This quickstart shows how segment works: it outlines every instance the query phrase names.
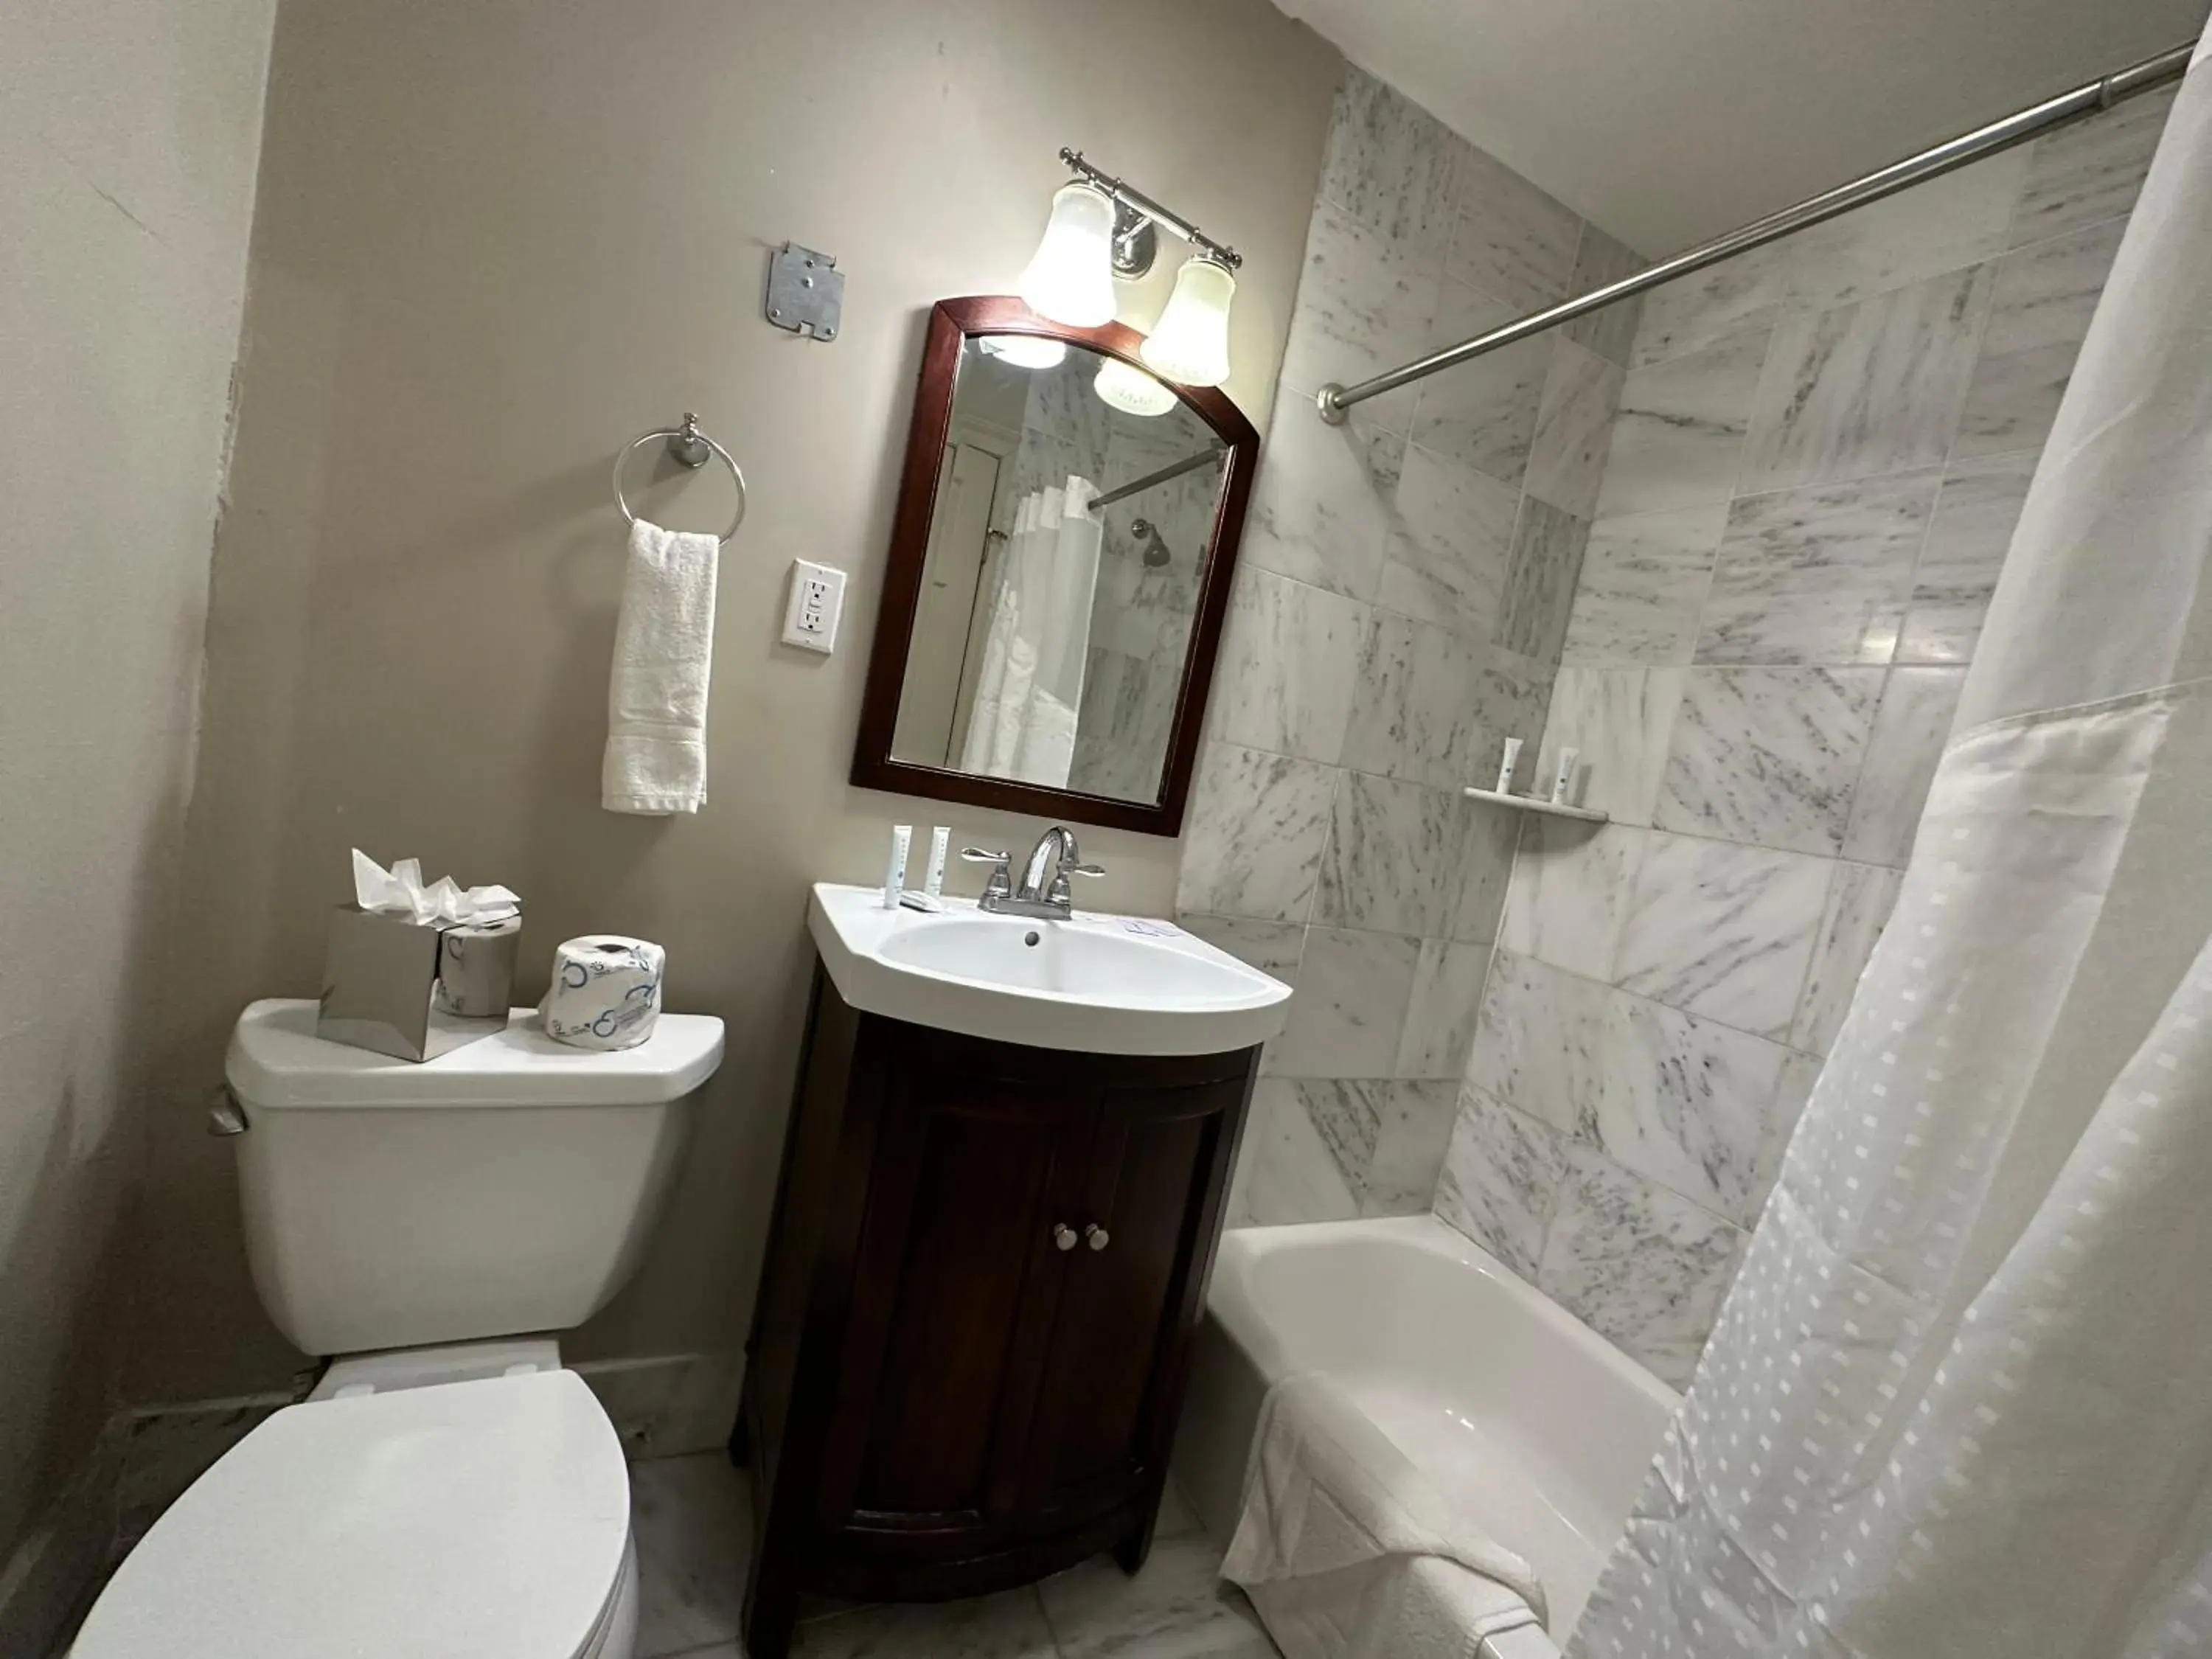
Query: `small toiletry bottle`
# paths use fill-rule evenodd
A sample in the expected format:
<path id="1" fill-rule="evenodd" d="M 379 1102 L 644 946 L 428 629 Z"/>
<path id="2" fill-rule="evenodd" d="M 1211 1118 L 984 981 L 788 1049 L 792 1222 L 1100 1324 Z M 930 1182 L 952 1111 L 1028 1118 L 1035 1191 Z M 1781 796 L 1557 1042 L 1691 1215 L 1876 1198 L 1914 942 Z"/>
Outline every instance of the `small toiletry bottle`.
<path id="1" fill-rule="evenodd" d="M 1522 739 L 1510 736 L 1504 740 L 1503 757 L 1495 791 L 1500 793 L 1511 793 L 1513 777 L 1522 745 Z"/>
<path id="2" fill-rule="evenodd" d="M 900 907 L 900 896 L 904 889 L 911 843 L 912 830 L 911 825 L 899 824 L 894 826 L 884 888 L 883 908 L 894 910 Z"/>
<path id="3" fill-rule="evenodd" d="M 1551 799 L 1553 804 L 1569 804 L 1569 796 L 1574 781 L 1579 750 L 1569 746 L 1561 750 L 1558 756 L 1555 775 L 1552 788 Z"/>
<path id="4" fill-rule="evenodd" d="M 931 897 L 941 896 L 949 843 L 950 827 L 939 825 L 933 828 L 931 844 L 926 872 L 924 892 Z"/>

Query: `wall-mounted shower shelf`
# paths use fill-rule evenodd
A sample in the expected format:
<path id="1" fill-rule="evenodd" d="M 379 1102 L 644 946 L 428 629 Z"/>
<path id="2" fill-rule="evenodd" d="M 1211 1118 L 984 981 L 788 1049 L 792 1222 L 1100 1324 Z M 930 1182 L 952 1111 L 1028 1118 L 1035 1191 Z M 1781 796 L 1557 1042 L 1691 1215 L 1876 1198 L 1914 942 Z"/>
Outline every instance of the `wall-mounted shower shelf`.
<path id="1" fill-rule="evenodd" d="M 1506 793 L 1470 787 L 1463 789 L 1462 793 L 1467 797 L 1545 815 L 1554 816 L 1585 822 L 1601 823 L 1610 821 L 1607 812 Z"/>

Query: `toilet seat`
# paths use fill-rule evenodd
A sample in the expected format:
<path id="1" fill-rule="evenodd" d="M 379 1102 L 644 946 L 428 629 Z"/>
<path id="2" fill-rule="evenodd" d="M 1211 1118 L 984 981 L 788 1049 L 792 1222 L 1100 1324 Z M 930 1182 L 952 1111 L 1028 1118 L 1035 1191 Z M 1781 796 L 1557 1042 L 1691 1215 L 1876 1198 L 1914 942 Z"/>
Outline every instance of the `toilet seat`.
<path id="1" fill-rule="evenodd" d="M 590 1390 L 573 1371 L 549 1370 L 318 1401 L 279 1410 L 216 1462 L 149 1530 L 98 1599 L 71 1650 L 71 1659 L 293 1659 L 307 1655 L 380 1655 L 398 1659 L 588 1659 L 605 1647 L 625 1581 L 630 1584 L 628 1476 L 618 1437 Z"/>

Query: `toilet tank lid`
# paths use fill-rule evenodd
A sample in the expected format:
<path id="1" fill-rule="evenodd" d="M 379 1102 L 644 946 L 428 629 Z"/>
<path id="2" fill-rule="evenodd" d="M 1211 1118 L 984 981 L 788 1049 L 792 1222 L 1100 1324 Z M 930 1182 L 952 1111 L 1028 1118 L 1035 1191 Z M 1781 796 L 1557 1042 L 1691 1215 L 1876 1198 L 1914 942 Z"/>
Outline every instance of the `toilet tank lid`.
<path id="1" fill-rule="evenodd" d="M 608 1052 L 578 1049 L 552 1041 L 539 1028 L 534 1009 L 513 1009 L 505 1030 L 455 1048 L 428 1062 L 412 1062 L 319 1038 L 314 1033 L 319 1004 L 310 1000 L 264 1000 L 248 1006 L 234 1028 L 225 1066 L 230 1085 L 243 1103 L 258 1109 L 477 1106 L 645 1105 L 669 1103 L 698 1088 L 718 1067 L 724 1048 L 724 1022 L 709 1015 L 662 1014 L 647 1042 L 629 1049 Z"/>

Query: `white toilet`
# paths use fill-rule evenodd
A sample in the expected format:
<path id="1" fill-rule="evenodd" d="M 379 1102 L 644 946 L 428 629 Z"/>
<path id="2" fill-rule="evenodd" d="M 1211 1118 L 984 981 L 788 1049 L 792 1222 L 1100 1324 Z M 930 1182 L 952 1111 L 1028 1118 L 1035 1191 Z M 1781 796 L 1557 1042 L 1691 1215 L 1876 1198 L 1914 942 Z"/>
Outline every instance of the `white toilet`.
<path id="1" fill-rule="evenodd" d="M 579 1325 L 605 1304 L 634 1269 L 669 1187 L 684 1137 L 687 1101 L 720 1062 L 724 1029 L 716 1018 L 663 1014 L 649 1042 L 626 1052 L 586 1052 L 551 1042 L 520 1010 L 505 1031 L 419 1066 L 316 1039 L 314 1002 L 269 1000 L 249 1006 L 234 1030 L 226 1071 L 248 1127 L 236 1138 L 248 1254 L 258 1293 L 280 1330 L 307 1353 L 337 1356 L 306 1402 L 279 1410 L 216 1462 L 152 1527 L 98 1598 L 72 1648 L 72 1659 L 296 1659 L 311 1655 L 379 1655 L 383 1659 L 630 1659 L 638 1614 L 627 1471 L 615 1428 L 549 1334 Z"/>

